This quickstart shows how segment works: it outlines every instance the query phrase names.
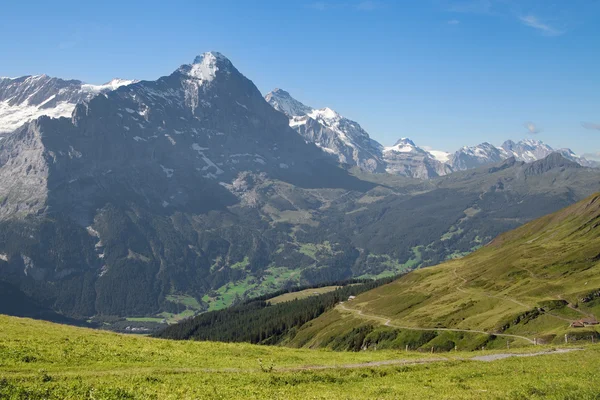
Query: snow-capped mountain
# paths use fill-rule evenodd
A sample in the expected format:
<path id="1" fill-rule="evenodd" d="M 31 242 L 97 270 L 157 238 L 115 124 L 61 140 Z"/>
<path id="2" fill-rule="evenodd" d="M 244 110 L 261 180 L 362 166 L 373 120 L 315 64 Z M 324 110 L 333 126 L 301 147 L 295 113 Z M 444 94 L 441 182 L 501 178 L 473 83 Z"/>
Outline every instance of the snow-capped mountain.
<path id="1" fill-rule="evenodd" d="M 315 109 L 306 105 L 291 97 L 289 93 L 281 89 L 275 89 L 264 97 L 274 108 L 283 113 L 289 118 L 289 125 L 299 133 L 308 142 L 314 143 L 325 152 L 336 156 L 341 163 L 357 166 L 366 171 L 373 172 L 385 172 L 385 164 L 382 158 L 383 147 L 377 142 L 370 138 L 369 134 L 356 122 L 346 118 L 329 108 Z"/>
<path id="2" fill-rule="evenodd" d="M 315 182 L 335 174 L 343 174 L 342 169 L 321 165 L 330 159 L 313 146 L 305 143 L 288 125 L 287 119 L 268 104 L 253 83 L 245 77 L 221 53 L 211 52 L 197 57 L 192 64 L 183 65 L 170 75 L 157 80 L 121 85 L 114 91 L 111 86 L 90 89 L 80 83 L 43 78 L 25 78 L 18 81 L 26 85 L 24 92 L 17 91 L 14 85 L 8 85 L 4 96 L 13 104 L 33 104 L 41 110 L 48 104 L 71 104 L 77 100 L 71 118 L 50 119 L 42 117 L 5 135 L 0 145 L 0 196 L 5 200 L 0 215 L 13 215 L 16 209 L 25 214 L 52 210 L 78 214 L 77 218 L 89 221 L 94 212 L 89 198 L 105 197 L 101 192 L 113 185 L 119 185 L 118 193 L 127 193 L 147 205 L 161 208 L 206 206 L 212 197 L 226 198 L 232 195 L 227 186 L 236 179 L 240 171 L 264 172 L 274 178 L 297 182 L 312 176 L 314 169 L 319 169 L 318 177 L 310 178 Z M 88 98 L 90 91 L 105 94 Z M 52 182 L 64 182 L 51 191 Z M 200 202 L 193 202 L 198 197 L 205 199 Z M 39 93 L 48 88 L 48 94 Z"/>
<path id="3" fill-rule="evenodd" d="M 69 310 L 83 315 L 126 313 L 133 309 L 151 313 L 158 309 L 158 293 L 167 290 L 205 292 L 229 281 L 229 271 L 211 267 L 216 260 L 249 258 L 253 270 L 267 268 L 274 243 L 270 234 L 260 234 L 271 225 L 262 218 L 279 212 L 279 208 L 262 208 L 271 197 L 282 210 L 296 210 L 297 197 L 281 195 L 272 187 L 319 189 L 367 190 L 374 185 L 355 178 L 315 146 L 307 143 L 290 127 L 288 119 L 269 105 L 254 84 L 237 70 L 221 53 L 209 52 L 154 81 L 143 81 L 120 87 L 78 102 L 69 118 L 40 117 L 5 134 L 0 142 L 0 231 L 11 233 L 0 237 L 0 280 L 6 279 L 15 285 L 55 296 L 57 308 L 63 309 L 62 297 L 72 299 L 75 292 L 90 296 L 83 309 Z M 44 99 L 34 101 L 36 90 L 24 93 L 14 91 L 12 95 L 42 107 Z M 257 182 L 266 182 L 265 194 L 256 193 Z M 227 210 L 229 206 L 244 209 L 237 214 Z M 319 200 L 309 206 L 319 208 Z"/>
<path id="4" fill-rule="evenodd" d="M 461 170 L 465 170 L 478 167 L 483 165 L 497 163 L 509 157 L 507 152 L 503 149 L 486 142 L 479 145 L 470 147 L 464 146 L 454 153 L 450 158 L 448 162 L 453 170 L 457 171 Z"/>
<path id="5" fill-rule="evenodd" d="M 596 163 L 590 161 L 578 156 L 568 148 L 555 149 L 539 140 L 526 139 L 518 142 L 508 140 L 498 147 L 486 142 L 476 146 L 469 147 L 465 146 L 454 153 L 450 158 L 448 162 L 452 169 L 456 171 L 474 168 L 483 165 L 496 163 L 509 158 L 513 157 L 518 161 L 528 162 L 527 163 L 543 159 L 553 153 L 559 153 L 567 159 L 584 166 L 593 167 L 597 167 Z"/>
<path id="6" fill-rule="evenodd" d="M 436 151 L 434 152 L 428 151 L 415 145 L 413 141 L 407 138 L 402 138 L 392 146 L 384 148 L 383 153 L 383 158 L 386 164 L 386 171 L 392 174 L 409 176 L 421 179 L 429 179 L 433 177 L 446 175 L 452 171 L 451 166 L 440 160 L 447 160 L 447 153 Z"/>
<path id="7" fill-rule="evenodd" d="M 44 115 L 56 118 L 61 117 L 69 117 L 73 111 L 76 104 L 82 101 L 91 99 L 93 96 L 110 91 L 135 82 L 131 80 L 115 79 L 102 85 L 96 85 L 86 84 L 77 80 L 65 80 L 44 75 L 24 76 L 16 78 L 0 78 L 0 134 L 12 131 L 27 122 Z"/>
<path id="8" fill-rule="evenodd" d="M 292 97 L 287 91 L 277 88 L 276 88 L 265 96 L 265 100 L 277 110 L 284 113 L 289 117 L 296 116 L 303 116 L 311 113 L 313 109 L 303 104 Z"/>
<path id="9" fill-rule="evenodd" d="M 275 89 L 264 97 L 272 107 L 289 117 L 289 125 L 299 133 L 308 142 L 312 142 L 325 152 L 335 156 L 342 163 L 357 166 L 366 171 L 376 173 L 384 172 L 422 179 L 427 179 L 446 175 L 452 172 L 470 169 L 485 165 L 497 163 L 512 157 L 518 161 L 531 162 L 542 159 L 555 152 L 559 153 L 570 160 L 589 167 L 599 167 L 598 163 L 579 157 L 569 149 L 554 149 L 541 141 L 528 139 L 517 142 L 509 140 L 498 146 L 485 142 L 475 146 L 464 146 L 453 154 L 420 147 L 408 138 L 402 138 L 391 147 L 384 147 L 376 141 L 370 138 L 369 134 L 356 122 L 343 117 L 330 108 L 315 109 L 306 105 L 292 97 L 289 93 L 281 89 Z"/>

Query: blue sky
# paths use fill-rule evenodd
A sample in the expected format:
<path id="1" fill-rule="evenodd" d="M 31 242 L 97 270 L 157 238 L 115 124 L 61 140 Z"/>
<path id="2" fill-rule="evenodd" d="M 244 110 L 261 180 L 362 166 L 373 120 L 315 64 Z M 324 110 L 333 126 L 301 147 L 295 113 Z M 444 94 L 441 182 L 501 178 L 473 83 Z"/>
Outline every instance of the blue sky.
<path id="1" fill-rule="evenodd" d="M 42 73 L 99 84 L 114 77 L 152 79 L 168 74 L 182 64 L 191 62 L 196 54 L 215 49 L 223 53 L 265 93 L 279 86 L 306 104 L 317 107 L 327 106 L 360 123 L 376 139 L 389 146 L 399 137 L 410 137 L 418 144 L 448 151 L 486 141 L 499 144 L 506 139 L 538 138 L 555 147 L 571 147 L 576 153 L 600 153 L 600 1 L 507 0 L 323 1 L 266 0 L 246 1 L 114 1 L 93 2 L 75 1 L 4 1 L 2 5 L 0 77 Z"/>

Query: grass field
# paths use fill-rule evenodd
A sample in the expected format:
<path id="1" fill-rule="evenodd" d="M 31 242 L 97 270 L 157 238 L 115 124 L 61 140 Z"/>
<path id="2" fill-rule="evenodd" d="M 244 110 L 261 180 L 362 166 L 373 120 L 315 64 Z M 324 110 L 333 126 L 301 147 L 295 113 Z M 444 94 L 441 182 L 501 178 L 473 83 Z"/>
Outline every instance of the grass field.
<path id="1" fill-rule="evenodd" d="M 295 292 L 287 293 L 277 296 L 268 300 L 269 304 L 276 304 L 280 303 L 294 300 L 301 299 L 325 293 L 335 290 L 341 286 L 325 286 L 327 287 L 313 288 L 307 289 Z"/>
<path id="2" fill-rule="evenodd" d="M 236 344 L 197 342 L 178 342 L 122 335 L 11 317 L 0 316 L 0 399 L 314 399 L 396 399 L 400 398 L 513 399 L 593 399 L 600 393 L 597 364 L 600 360 L 600 346 L 586 346 L 584 351 L 528 357 L 510 358 L 489 362 L 469 360 L 476 355 L 495 354 L 491 352 L 435 354 L 397 351 L 338 352 Z M 548 347 L 539 346 L 526 351 L 551 351 Z M 392 361 L 391 365 L 353 364 Z"/>

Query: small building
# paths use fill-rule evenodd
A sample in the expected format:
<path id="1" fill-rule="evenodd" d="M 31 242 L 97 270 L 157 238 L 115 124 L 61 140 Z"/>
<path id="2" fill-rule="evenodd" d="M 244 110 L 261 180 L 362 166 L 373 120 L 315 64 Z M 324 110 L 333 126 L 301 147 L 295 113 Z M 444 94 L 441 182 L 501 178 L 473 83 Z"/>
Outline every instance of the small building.
<path id="1" fill-rule="evenodd" d="M 356 297 L 357 296 L 349 296 L 348 301 L 354 300 Z"/>
<path id="2" fill-rule="evenodd" d="M 570 325 L 571 328 L 579 328 L 589 326 L 598 325 L 599 323 L 595 318 L 591 317 L 589 318 L 583 318 L 583 319 L 572 322 Z"/>

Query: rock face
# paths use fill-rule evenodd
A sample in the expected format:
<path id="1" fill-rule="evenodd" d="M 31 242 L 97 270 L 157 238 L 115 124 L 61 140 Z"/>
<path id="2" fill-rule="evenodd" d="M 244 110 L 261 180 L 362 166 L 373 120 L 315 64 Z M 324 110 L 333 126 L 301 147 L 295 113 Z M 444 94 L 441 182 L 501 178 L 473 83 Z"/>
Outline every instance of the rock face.
<path id="1" fill-rule="evenodd" d="M 135 82 L 130 80 L 115 79 L 103 85 L 89 85 L 77 80 L 64 80 L 43 75 L 25 76 L 17 78 L 0 78 L 0 134 L 12 131 L 29 121 L 44 115 L 56 118 L 61 117 L 69 117 L 74 109 L 76 104 L 82 101 L 90 99 L 95 96 Z"/>
<path id="2" fill-rule="evenodd" d="M 264 97 L 274 108 L 283 113 L 289 118 L 289 125 L 297 131 L 307 142 L 314 143 L 325 152 L 334 155 L 340 163 L 356 166 L 368 172 L 385 172 L 385 164 L 382 158 L 383 147 L 377 142 L 371 139 L 368 133 L 356 122 L 343 117 L 330 108 L 316 109 L 307 106 L 291 97 L 289 93 L 281 89 L 275 89 Z"/>
<path id="3" fill-rule="evenodd" d="M 402 138 L 393 146 L 385 148 L 383 153 L 383 157 L 386 163 L 386 171 L 391 174 L 408 176 L 423 179 L 428 179 L 449 174 L 453 171 L 449 165 L 436 159 L 433 154 L 415 145 L 415 143 L 407 138 Z"/>
<path id="4" fill-rule="evenodd" d="M 274 108 L 283 113 L 289 118 L 289 124 L 308 142 L 314 143 L 325 152 L 334 155 L 340 163 L 356 166 L 367 172 L 378 173 L 387 172 L 393 174 L 423 179 L 427 179 L 449 173 L 451 169 L 438 160 L 435 155 L 417 146 L 409 139 L 402 139 L 393 146 L 385 149 L 380 143 L 370 138 L 369 134 L 356 122 L 348 119 L 329 108 L 317 109 L 307 106 L 295 99 L 287 92 L 281 89 L 275 89 L 264 97 Z M 443 156 L 442 152 L 437 153 Z"/>

